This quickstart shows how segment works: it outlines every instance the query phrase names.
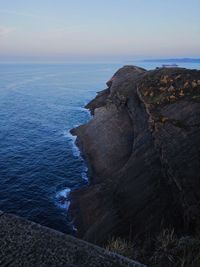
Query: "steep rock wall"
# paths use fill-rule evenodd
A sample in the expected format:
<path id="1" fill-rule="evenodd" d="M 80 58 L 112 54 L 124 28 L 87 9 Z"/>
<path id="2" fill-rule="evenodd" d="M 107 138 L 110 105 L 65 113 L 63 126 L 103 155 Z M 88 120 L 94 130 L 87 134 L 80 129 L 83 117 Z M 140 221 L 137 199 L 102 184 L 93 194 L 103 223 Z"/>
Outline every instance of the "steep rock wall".
<path id="1" fill-rule="evenodd" d="M 199 224 L 200 212 L 200 151 L 199 147 L 200 139 L 200 71 L 177 68 L 169 69 L 158 69 L 151 71 L 132 66 L 125 66 L 118 71 L 107 84 L 108 88 L 100 93 L 87 106 L 94 116 L 89 123 L 72 130 L 73 135 L 77 135 L 77 142 L 89 163 L 93 179 L 91 185 L 72 194 L 73 203 L 71 209 L 79 230 L 79 234 L 87 240 L 98 243 L 104 243 L 111 235 L 141 236 L 154 234 L 164 227 L 173 227 L 179 231 L 188 233 L 195 231 Z"/>

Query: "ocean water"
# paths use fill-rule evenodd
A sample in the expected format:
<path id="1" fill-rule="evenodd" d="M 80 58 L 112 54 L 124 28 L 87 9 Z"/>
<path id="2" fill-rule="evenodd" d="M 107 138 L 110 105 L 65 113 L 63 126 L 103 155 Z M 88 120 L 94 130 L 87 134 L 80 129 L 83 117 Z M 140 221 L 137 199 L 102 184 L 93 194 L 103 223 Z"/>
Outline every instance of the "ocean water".
<path id="1" fill-rule="evenodd" d="M 0 210 L 15 214 L 63 232 L 73 233 L 73 222 L 68 217 L 67 212 L 70 204 L 69 197 L 69 191 L 88 184 L 87 167 L 84 161 L 80 156 L 80 152 L 74 143 L 75 137 L 70 136 L 69 129 L 86 122 L 91 118 L 88 111 L 84 109 L 84 105 L 95 96 L 97 91 L 107 88 L 105 83 L 121 65 L 133 63 L 129 63 L 101 64 L 0 64 Z M 134 63 L 148 69 L 156 67 L 158 63 Z M 200 64 L 185 64 L 184 67 L 200 69 Z"/>

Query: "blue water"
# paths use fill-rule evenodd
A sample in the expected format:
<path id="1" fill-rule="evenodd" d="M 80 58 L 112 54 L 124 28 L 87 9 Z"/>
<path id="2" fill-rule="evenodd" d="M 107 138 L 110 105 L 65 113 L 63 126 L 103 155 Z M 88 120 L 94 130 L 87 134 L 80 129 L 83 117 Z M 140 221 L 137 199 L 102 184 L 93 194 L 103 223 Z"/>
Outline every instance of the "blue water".
<path id="1" fill-rule="evenodd" d="M 105 88 L 105 83 L 119 67 L 127 63 L 118 64 L 51 64 L 0 64 L 0 71 L 0 210 L 13 213 L 66 233 L 72 233 L 72 223 L 66 214 L 70 204 L 68 197 L 69 191 L 87 184 L 87 168 L 77 149 L 74 144 L 74 140 L 69 133 L 70 129 L 89 120 L 90 114 L 82 107 L 95 96 L 96 92 Z M 156 67 L 155 63 L 136 63 L 147 68 L 152 68 Z M 190 68 L 199 68 L 199 65 L 191 64 Z"/>

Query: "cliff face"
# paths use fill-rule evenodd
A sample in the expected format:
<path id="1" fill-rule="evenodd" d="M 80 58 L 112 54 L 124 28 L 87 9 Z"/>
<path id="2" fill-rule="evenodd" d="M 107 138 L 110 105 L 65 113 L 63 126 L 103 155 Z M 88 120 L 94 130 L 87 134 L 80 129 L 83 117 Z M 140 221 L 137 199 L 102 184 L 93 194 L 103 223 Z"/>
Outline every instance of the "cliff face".
<path id="1" fill-rule="evenodd" d="M 126 66 L 118 70 L 107 84 L 108 88 L 101 92 L 86 106 L 94 116 L 88 123 L 72 130 L 73 135 L 77 135 L 77 142 L 89 163 L 91 174 L 93 178 L 90 185 L 73 193 L 71 209 L 81 237 L 92 242 L 103 243 L 112 235 L 133 236 L 141 236 L 158 232 L 165 227 L 174 227 L 178 232 L 193 233 L 200 224 L 200 95 L 200 71 L 177 68 L 169 69 L 158 69 L 149 71 L 133 66 Z"/>

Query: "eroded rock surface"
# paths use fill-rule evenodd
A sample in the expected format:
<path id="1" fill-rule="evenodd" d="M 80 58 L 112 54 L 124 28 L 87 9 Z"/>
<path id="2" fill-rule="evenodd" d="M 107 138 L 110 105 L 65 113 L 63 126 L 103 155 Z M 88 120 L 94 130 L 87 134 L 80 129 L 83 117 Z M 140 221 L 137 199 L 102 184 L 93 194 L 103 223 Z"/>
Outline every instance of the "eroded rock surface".
<path id="1" fill-rule="evenodd" d="M 33 267 L 37 266 L 48 267 L 50 266 L 76 267 L 145 267 L 144 265 L 121 256 L 107 251 L 101 248 L 80 240 L 34 223 L 13 215 L 2 213 L 0 212 L 0 266 L 20 266 L 18 267 L 27 266 Z"/>
<path id="2" fill-rule="evenodd" d="M 87 106 L 94 116 L 88 123 L 72 130 L 73 135 L 77 135 L 77 143 L 81 148 L 90 166 L 91 172 L 93 178 L 90 186 L 72 193 L 73 202 L 71 209 L 81 236 L 90 241 L 102 244 L 112 235 L 135 236 L 141 236 L 150 235 L 160 231 L 163 227 L 172 227 L 181 232 L 190 233 L 196 231 L 200 223 L 200 78 L 200 71 L 179 68 L 165 69 L 158 69 L 149 71 L 133 66 L 126 66 L 118 70 L 107 84 L 108 88 L 100 93 Z"/>

